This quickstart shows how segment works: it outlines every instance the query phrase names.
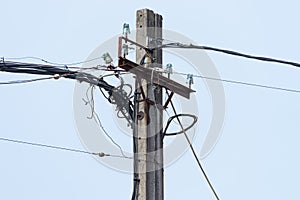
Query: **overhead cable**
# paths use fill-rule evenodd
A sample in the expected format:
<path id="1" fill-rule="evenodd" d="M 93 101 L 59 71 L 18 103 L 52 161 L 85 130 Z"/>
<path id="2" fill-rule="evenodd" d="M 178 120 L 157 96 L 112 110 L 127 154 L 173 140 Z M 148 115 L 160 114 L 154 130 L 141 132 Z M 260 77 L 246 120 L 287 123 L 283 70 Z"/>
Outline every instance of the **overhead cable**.
<path id="1" fill-rule="evenodd" d="M 4 85 L 19 84 L 28 83 L 33 82 L 52 79 L 55 77 L 53 76 L 50 77 L 46 77 L 33 79 L 19 80 L 12 81 L 0 82 L 0 85 Z"/>
<path id="2" fill-rule="evenodd" d="M 285 91 L 287 92 L 300 93 L 300 90 L 287 88 L 282 87 L 278 87 L 266 85 L 255 83 L 246 82 L 233 80 L 217 78 L 213 77 L 209 77 L 200 75 L 197 75 L 193 74 L 193 77 L 198 78 L 210 80 L 217 81 L 219 81 L 227 83 L 243 85 L 255 87 L 270 89 L 275 90 Z M 189 75 L 188 73 L 176 72 L 174 70 L 173 74 L 184 75 L 186 76 Z"/>
<path id="3" fill-rule="evenodd" d="M 29 59 L 33 60 L 37 60 L 48 64 L 55 65 L 65 66 L 72 65 L 78 65 L 88 63 L 93 61 L 102 59 L 102 57 L 98 57 L 91 59 L 83 61 L 74 62 L 70 63 L 59 63 L 48 61 L 45 59 L 39 57 L 31 56 L 26 56 L 22 57 L 5 57 L 6 60 L 29 60 Z M 3 59 L 5 58 L 3 57 L 2 57 Z"/>
<path id="4" fill-rule="evenodd" d="M 235 51 L 224 49 L 206 46 L 197 45 L 191 44 L 185 44 L 178 42 L 170 42 L 172 43 L 163 44 L 156 47 L 151 48 L 151 50 L 153 50 L 165 48 L 173 48 L 192 49 L 196 49 L 212 51 L 218 52 L 235 56 L 258 60 L 260 61 L 271 62 L 282 64 L 289 65 L 296 67 L 300 67 L 300 63 L 284 60 L 261 56 L 256 56 L 248 54 L 242 53 Z"/>
<path id="5" fill-rule="evenodd" d="M 102 157 L 108 157 L 125 158 L 130 159 L 129 157 L 125 157 L 120 155 L 106 154 L 108 153 L 98 152 L 100 153 L 86 151 L 77 149 L 70 148 L 58 146 L 44 144 L 31 142 L 24 141 L 20 140 L 12 139 L 1 137 L 0 136 L 0 141 L 12 142 L 13 143 L 29 145 L 34 146 L 40 147 L 53 149 L 66 151 L 78 153 L 88 154 L 97 156 Z"/>

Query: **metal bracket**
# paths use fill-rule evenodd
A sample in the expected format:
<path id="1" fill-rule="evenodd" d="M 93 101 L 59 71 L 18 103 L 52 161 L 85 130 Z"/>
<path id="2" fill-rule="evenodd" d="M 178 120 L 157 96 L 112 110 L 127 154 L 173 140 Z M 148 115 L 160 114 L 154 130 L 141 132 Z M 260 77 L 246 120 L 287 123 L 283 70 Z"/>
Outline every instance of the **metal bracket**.
<path id="1" fill-rule="evenodd" d="M 131 40 L 126 37 L 122 36 L 119 37 L 118 48 L 118 57 L 122 57 L 122 42 L 124 39 L 125 43 L 128 42 L 134 45 L 143 49 L 148 53 L 151 53 L 152 55 L 153 51 L 154 50 L 152 50 L 147 47 L 136 42 Z"/>
<path id="2" fill-rule="evenodd" d="M 190 94 L 195 91 L 190 88 L 187 87 L 162 75 L 158 72 L 154 71 L 151 69 L 143 67 L 125 58 L 121 57 L 119 57 L 119 67 L 127 71 L 136 75 L 137 75 L 138 79 L 142 79 L 141 78 L 158 85 L 167 89 L 171 91 L 188 99 L 190 98 Z"/>

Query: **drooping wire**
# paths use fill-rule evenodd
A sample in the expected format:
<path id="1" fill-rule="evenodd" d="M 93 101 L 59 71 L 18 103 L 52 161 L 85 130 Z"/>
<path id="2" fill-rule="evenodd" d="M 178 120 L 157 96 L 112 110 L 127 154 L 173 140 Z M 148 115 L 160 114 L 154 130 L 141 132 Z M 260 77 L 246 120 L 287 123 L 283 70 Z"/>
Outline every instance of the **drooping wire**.
<path id="1" fill-rule="evenodd" d="M 119 148 L 120 151 L 122 156 L 126 158 L 131 158 L 133 157 L 126 156 L 123 149 L 122 148 L 110 135 L 106 130 L 102 124 L 102 123 L 99 116 L 95 110 L 94 99 L 94 90 L 95 86 L 94 85 L 90 85 L 86 92 L 86 100 L 83 99 L 86 105 L 89 105 L 91 109 L 91 116 L 86 118 L 90 119 L 94 119 L 94 120 L 96 123 L 101 129 L 104 133 L 111 141 L 115 146 Z M 90 98 L 88 94 L 90 90 Z"/>
<path id="2" fill-rule="evenodd" d="M 194 148 L 191 141 L 190 140 L 181 122 L 177 113 L 174 105 L 172 101 L 172 99 L 170 102 L 171 106 L 179 124 L 180 124 L 182 131 L 187 141 L 195 159 L 198 165 L 208 184 L 216 199 L 219 200 L 219 197 L 211 182 L 202 165 L 199 158 L 198 157 Z M 167 94 L 169 97 L 168 91 Z"/>
<path id="3" fill-rule="evenodd" d="M 91 152 L 77 149 L 64 147 L 51 145 L 38 143 L 33 142 L 29 142 L 20 140 L 12 139 L 1 137 L 0 136 L 0 141 L 12 142 L 13 143 L 29 145 L 34 146 L 40 147 L 53 149 L 58 150 L 68 151 L 71 152 L 87 154 L 94 155 L 101 157 L 108 157 L 123 158 L 130 159 L 130 158 L 117 155 L 109 154 L 101 152 L 99 153 Z"/>

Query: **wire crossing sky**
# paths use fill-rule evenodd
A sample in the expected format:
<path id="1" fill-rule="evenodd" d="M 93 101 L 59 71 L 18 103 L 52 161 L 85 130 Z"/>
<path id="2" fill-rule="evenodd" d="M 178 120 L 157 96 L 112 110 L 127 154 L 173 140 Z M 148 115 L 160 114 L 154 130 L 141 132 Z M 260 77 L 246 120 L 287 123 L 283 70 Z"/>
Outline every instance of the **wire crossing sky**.
<path id="1" fill-rule="evenodd" d="M 157 49 L 170 48 L 176 48 L 191 49 L 195 49 L 204 50 L 213 51 L 217 52 L 231 55 L 245 58 L 262 61 L 269 62 L 277 63 L 286 65 L 290 65 L 296 67 L 300 67 L 300 64 L 298 63 L 284 60 L 271 58 L 267 57 L 260 56 L 256 56 L 248 54 L 242 53 L 235 51 L 224 49 L 217 48 L 213 47 L 205 46 L 190 44 L 183 44 L 178 42 L 174 42 L 174 43 L 165 44 L 154 48 L 150 48 L 153 50 Z"/>
<path id="2" fill-rule="evenodd" d="M 132 159 L 132 158 L 122 156 L 118 155 L 109 154 L 101 152 L 97 153 L 93 152 L 90 152 L 82 150 L 70 148 L 58 146 L 37 143 L 24 141 L 0 137 L 1 142 L 2 141 L 14 143 L 18 144 L 22 144 L 34 146 L 45 148 L 53 149 L 58 150 L 60 150 L 72 152 L 86 154 L 102 157 L 110 157 Z"/>

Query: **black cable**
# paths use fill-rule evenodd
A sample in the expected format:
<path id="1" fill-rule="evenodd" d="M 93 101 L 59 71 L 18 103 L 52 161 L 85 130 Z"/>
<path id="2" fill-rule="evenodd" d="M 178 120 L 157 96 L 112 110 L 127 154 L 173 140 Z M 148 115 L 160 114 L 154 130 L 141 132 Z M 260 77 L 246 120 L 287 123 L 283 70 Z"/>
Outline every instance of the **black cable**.
<path id="1" fill-rule="evenodd" d="M 103 88 L 99 88 L 101 93 L 105 99 L 109 101 L 110 103 L 110 100 L 108 96 L 106 95 L 102 89 Z"/>
<path id="2" fill-rule="evenodd" d="M 179 114 L 169 117 L 168 121 L 167 122 L 165 129 L 163 133 L 164 136 L 172 136 L 176 135 L 181 134 L 187 131 L 195 125 L 197 121 L 197 117 L 195 115 L 189 114 Z M 189 117 L 193 119 L 193 122 L 189 126 L 184 129 L 180 131 L 169 133 L 167 133 L 168 128 L 171 123 L 175 118 L 177 119 L 179 117 Z"/>
<path id="3" fill-rule="evenodd" d="M 162 45 L 152 48 L 152 50 L 164 48 L 175 48 L 194 49 L 199 49 L 203 50 L 214 51 L 218 52 L 235 56 L 244 57 L 244 58 L 253 59 L 266 62 L 272 62 L 282 64 L 289 65 L 297 67 L 300 67 L 300 63 L 278 59 L 270 58 L 269 57 L 257 56 L 246 54 L 235 51 L 224 49 L 217 48 L 213 47 L 196 45 L 192 44 L 183 44 L 178 42 L 175 42 L 171 43 Z"/>
<path id="4" fill-rule="evenodd" d="M 72 71 L 67 68 L 62 68 L 58 66 L 47 65 L 35 64 L 28 63 L 8 62 L 3 61 L 1 62 L 0 63 L 0 71 L 15 73 L 25 73 L 29 74 L 46 75 L 64 75 L 65 78 L 73 79 L 77 80 L 81 82 L 85 82 L 89 83 L 93 85 L 96 85 L 110 92 L 114 89 L 114 87 L 110 85 L 102 79 L 100 79 L 97 77 L 87 73 L 78 71 Z"/>
<path id="5" fill-rule="evenodd" d="M 138 178 L 138 174 L 136 173 L 134 173 L 134 175 L 135 179 L 134 177 L 133 190 L 131 200 L 136 200 L 136 199 L 138 195 L 138 185 L 140 181 Z"/>

